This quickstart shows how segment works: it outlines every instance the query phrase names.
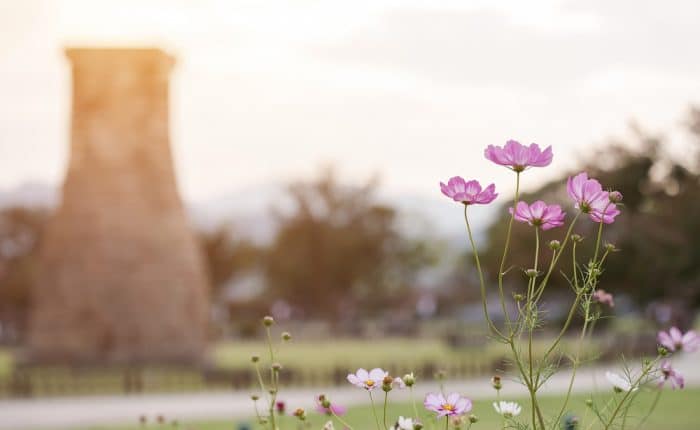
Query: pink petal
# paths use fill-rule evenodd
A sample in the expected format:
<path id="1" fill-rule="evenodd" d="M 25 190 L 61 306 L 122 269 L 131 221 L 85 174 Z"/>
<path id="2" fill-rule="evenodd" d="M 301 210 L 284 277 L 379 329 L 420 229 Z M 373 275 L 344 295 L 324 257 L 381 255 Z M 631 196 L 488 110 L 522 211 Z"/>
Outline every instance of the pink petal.
<path id="1" fill-rule="evenodd" d="M 657 341 L 663 346 L 667 349 L 672 352 L 675 351 L 675 345 L 673 341 L 667 332 L 663 331 L 660 331 L 657 336 Z"/>
<path id="2" fill-rule="evenodd" d="M 544 212 L 547 207 L 545 203 L 542 201 L 536 201 L 530 205 L 529 209 L 533 220 L 540 220 L 543 218 Z"/>
<path id="3" fill-rule="evenodd" d="M 356 371 L 356 375 L 359 380 L 363 382 L 369 379 L 369 373 L 363 368 L 361 368 Z"/>
<path id="4" fill-rule="evenodd" d="M 369 379 L 376 381 L 382 381 L 384 377 L 388 375 L 389 374 L 382 369 L 380 368 L 373 368 L 369 373 Z"/>

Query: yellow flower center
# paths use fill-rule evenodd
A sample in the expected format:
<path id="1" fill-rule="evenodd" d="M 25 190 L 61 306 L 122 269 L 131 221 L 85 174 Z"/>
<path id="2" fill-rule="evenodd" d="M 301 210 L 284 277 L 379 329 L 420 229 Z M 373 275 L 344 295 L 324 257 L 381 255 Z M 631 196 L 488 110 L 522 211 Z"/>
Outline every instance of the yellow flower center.
<path id="1" fill-rule="evenodd" d="M 455 410 L 455 406 L 451 404 L 447 403 L 445 404 L 443 404 L 442 407 L 444 410 L 449 411 L 451 412 Z"/>
<path id="2" fill-rule="evenodd" d="M 374 386 L 375 382 L 374 380 L 366 380 L 365 383 L 366 386 L 370 387 Z"/>

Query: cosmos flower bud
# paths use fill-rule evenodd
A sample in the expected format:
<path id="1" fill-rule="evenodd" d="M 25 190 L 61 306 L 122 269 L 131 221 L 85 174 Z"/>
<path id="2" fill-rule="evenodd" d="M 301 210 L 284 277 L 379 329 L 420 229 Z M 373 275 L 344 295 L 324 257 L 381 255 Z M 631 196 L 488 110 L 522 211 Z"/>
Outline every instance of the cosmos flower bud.
<path id="1" fill-rule="evenodd" d="M 285 413 L 286 407 L 286 403 L 283 401 L 277 401 L 275 405 L 277 412 L 283 415 Z"/>
<path id="2" fill-rule="evenodd" d="M 518 302 L 524 300 L 524 296 L 522 294 L 516 293 L 514 295 L 513 293 L 513 298 Z"/>
<path id="3" fill-rule="evenodd" d="M 468 418 L 470 423 L 474 424 L 475 423 L 479 420 L 477 416 L 473 414 L 470 414 Z"/>
<path id="4" fill-rule="evenodd" d="M 435 379 L 440 380 L 444 380 L 446 376 L 446 371 L 444 370 L 438 370 L 435 374 Z"/>
<path id="5" fill-rule="evenodd" d="M 388 392 L 392 390 L 392 384 L 394 380 L 391 376 L 388 375 L 383 378 L 382 383 L 382 387 L 383 391 Z"/>
<path id="6" fill-rule="evenodd" d="M 259 362 L 260 358 L 259 356 L 252 356 L 251 358 L 251 362 L 254 363 L 255 363 Z"/>
<path id="7" fill-rule="evenodd" d="M 302 408 L 297 408 L 292 415 L 298 418 L 299 420 L 304 421 L 306 418 L 306 414 L 304 409 Z"/>
<path id="8" fill-rule="evenodd" d="M 269 421 L 265 418 L 261 417 L 259 420 L 259 424 L 262 425 L 266 425 L 268 422 Z"/>
<path id="9" fill-rule="evenodd" d="M 265 316 L 263 319 L 263 325 L 267 327 L 269 327 L 273 325 L 274 324 L 274 320 L 273 317 L 269 316 Z"/>
<path id="10" fill-rule="evenodd" d="M 668 351 L 665 347 L 661 346 L 659 346 L 658 349 L 658 354 L 661 356 L 667 356 L 669 352 Z"/>
<path id="11" fill-rule="evenodd" d="M 290 341 L 292 338 L 291 334 L 288 332 L 283 332 L 281 335 L 282 340 L 286 341 Z"/>
<path id="12" fill-rule="evenodd" d="M 326 408 L 330 408 L 331 404 L 331 403 L 325 395 L 320 395 L 319 398 L 319 402 L 322 407 L 328 409 Z"/>
<path id="13" fill-rule="evenodd" d="M 268 392 L 270 395 L 275 395 L 277 392 L 277 390 L 273 388 L 274 389 L 269 389 Z"/>
<path id="14" fill-rule="evenodd" d="M 259 400 L 259 396 L 255 394 L 253 394 L 252 396 L 251 394 L 251 398 L 254 402 L 255 401 Z"/>
<path id="15" fill-rule="evenodd" d="M 593 400 L 589 398 L 585 400 L 585 402 L 586 406 L 591 407 L 593 406 Z"/>
<path id="16" fill-rule="evenodd" d="M 614 244 L 610 243 L 606 243 L 604 246 L 604 249 L 609 252 L 614 252 L 618 251 L 618 250 Z"/>
<path id="17" fill-rule="evenodd" d="M 416 380 L 414 375 L 412 371 L 410 374 L 408 374 L 404 375 L 402 379 L 407 387 L 411 387 L 415 384 Z"/>
<path id="18" fill-rule="evenodd" d="M 282 369 L 282 365 L 279 363 L 273 363 L 271 366 L 271 368 L 272 370 L 277 372 L 281 370 Z"/>
<path id="19" fill-rule="evenodd" d="M 579 243 L 583 241 L 583 237 L 581 235 L 577 234 L 573 234 L 572 236 L 571 234 L 571 240 L 576 243 Z"/>
<path id="20" fill-rule="evenodd" d="M 551 240 L 548 245 L 551 250 L 558 250 L 561 248 L 561 244 L 560 241 L 556 240 Z"/>
<path id="21" fill-rule="evenodd" d="M 538 275 L 538 271 L 535 269 L 527 269 L 525 272 L 528 277 L 533 278 L 537 276 Z"/>
<path id="22" fill-rule="evenodd" d="M 452 418 L 452 424 L 455 429 L 460 429 L 463 423 L 464 423 L 464 419 L 460 416 L 456 416 Z"/>
<path id="23" fill-rule="evenodd" d="M 501 376 L 496 375 L 492 377 L 491 382 L 494 389 L 499 390 L 502 388 Z"/>
<path id="24" fill-rule="evenodd" d="M 622 194 L 618 191 L 611 191 L 609 194 L 609 200 L 610 202 L 615 204 L 620 203 L 623 199 L 623 198 Z"/>
<path id="25" fill-rule="evenodd" d="M 422 430 L 423 428 L 423 427 L 422 423 L 418 422 L 414 422 L 413 429 L 416 430 Z"/>

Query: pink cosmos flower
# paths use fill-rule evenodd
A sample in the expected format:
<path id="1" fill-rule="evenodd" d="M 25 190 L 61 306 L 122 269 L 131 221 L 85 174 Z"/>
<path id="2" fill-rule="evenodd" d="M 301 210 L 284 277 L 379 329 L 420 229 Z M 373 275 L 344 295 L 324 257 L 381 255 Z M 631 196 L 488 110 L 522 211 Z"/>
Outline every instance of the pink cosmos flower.
<path id="1" fill-rule="evenodd" d="M 668 332 L 660 331 L 657 337 L 658 342 L 669 351 L 673 352 L 676 351 L 695 352 L 700 346 L 700 336 L 694 331 L 689 331 L 684 334 L 676 327 L 671 327 Z"/>
<path id="2" fill-rule="evenodd" d="M 596 179 L 589 179 L 586 171 L 567 179 L 567 193 L 575 201 L 575 207 L 583 212 L 588 214 L 593 221 L 608 224 L 613 223 L 616 216 L 620 214 L 614 199 L 622 198 L 621 194 L 617 192 L 613 195 L 609 192 L 603 190 L 601 184 Z"/>
<path id="3" fill-rule="evenodd" d="M 424 400 L 424 405 L 426 409 L 437 413 L 437 417 L 440 418 L 446 416 L 456 416 L 464 414 L 472 409 L 472 402 L 458 393 L 451 393 L 446 398 L 440 393 L 429 393 Z"/>
<path id="4" fill-rule="evenodd" d="M 514 214 L 514 219 L 520 222 L 525 222 L 532 226 L 538 227 L 543 230 L 547 230 L 564 225 L 565 214 L 559 205 L 548 205 L 542 201 L 537 201 L 529 205 L 526 202 L 520 201 L 516 204 L 515 211 L 509 207 L 510 214 Z"/>
<path id="5" fill-rule="evenodd" d="M 497 164 L 506 166 L 517 172 L 523 171 L 529 167 L 544 167 L 550 164 L 553 156 L 551 146 L 549 146 L 542 152 L 538 144 L 532 143 L 529 147 L 525 146 L 514 140 L 508 140 L 504 147 L 489 145 L 484 152 L 485 158 Z"/>
<path id="6" fill-rule="evenodd" d="M 466 205 L 475 204 L 487 204 L 493 201 L 498 195 L 495 191 L 495 184 L 492 183 L 483 190 L 479 182 L 475 180 L 465 181 L 462 177 L 456 176 L 450 179 L 447 184 L 440 182 L 441 191 L 444 195 L 453 199 Z"/>
<path id="7" fill-rule="evenodd" d="M 384 377 L 388 376 L 389 373 L 380 368 L 375 368 L 368 372 L 368 371 L 360 367 L 355 374 L 349 374 L 346 379 L 352 384 L 356 386 L 370 391 L 377 387 L 381 387 Z"/>
<path id="8" fill-rule="evenodd" d="M 608 293 L 602 289 L 597 289 L 592 296 L 593 300 L 599 303 L 608 305 L 610 308 L 614 307 L 614 299 L 612 294 Z"/>
<path id="9" fill-rule="evenodd" d="M 663 386 L 666 381 L 670 381 L 672 389 L 677 389 L 675 388 L 683 389 L 685 385 L 684 379 L 681 373 L 674 369 L 672 367 L 669 361 L 665 360 L 660 367 L 661 375 L 659 383 L 659 386 Z"/>

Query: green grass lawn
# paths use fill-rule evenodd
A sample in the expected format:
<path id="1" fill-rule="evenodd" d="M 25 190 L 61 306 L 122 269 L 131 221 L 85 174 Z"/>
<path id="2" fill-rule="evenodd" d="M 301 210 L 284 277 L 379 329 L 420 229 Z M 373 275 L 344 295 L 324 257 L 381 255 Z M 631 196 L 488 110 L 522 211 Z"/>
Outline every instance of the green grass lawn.
<path id="1" fill-rule="evenodd" d="M 429 338 L 414 339 L 410 338 L 386 338 L 381 340 L 343 339 L 316 341 L 294 341 L 279 347 L 277 360 L 287 367 L 302 368 L 328 368 L 332 366 L 342 366 L 348 369 L 381 365 L 386 367 L 390 364 L 397 364 L 403 368 L 408 369 L 427 362 L 443 365 L 465 361 L 482 363 L 489 366 L 493 361 L 510 354 L 503 345 L 493 342 L 480 346 L 461 348 L 452 348 L 441 339 Z M 267 344 L 261 341 L 222 342 L 212 349 L 213 362 L 220 368 L 231 369 L 250 368 L 250 356 L 257 355 L 267 358 Z M 544 350 L 552 339 L 537 339 L 534 345 L 535 351 Z M 570 342 L 566 339 L 561 345 L 566 349 Z M 587 350 L 595 350 L 592 345 Z"/>
<path id="2" fill-rule="evenodd" d="M 639 430 L 688 430 L 700 428 L 699 419 L 695 416 L 700 400 L 700 389 L 685 390 L 664 392 L 659 401 L 656 410 Z M 490 401 L 476 401 L 472 412 L 479 417 L 479 422 L 473 425 L 472 430 L 486 429 L 492 430 L 501 428 L 501 419 L 494 411 Z M 376 426 L 371 409 L 367 407 L 359 407 L 350 410 L 344 418 L 353 426 L 354 430 L 374 430 Z M 636 429 L 639 421 L 649 410 L 654 396 L 650 393 L 641 393 L 637 404 L 628 414 L 628 429 Z M 582 419 L 579 429 L 587 429 L 594 416 L 585 404 L 586 396 L 574 396 L 567 410 Z M 237 423 L 222 421 L 211 421 L 209 422 L 188 422 L 180 424 L 178 428 L 190 430 L 236 430 Z M 393 417 L 400 415 L 408 416 L 413 414 L 411 404 L 390 405 L 388 416 Z M 558 397 L 543 397 L 541 401 L 543 411 L 559 411 L 562 400 Z M 319 430 L 328 418 L 310 411 L 308 420 L 313 424 L 312 429 Z M 135 425 L 123 427 L 94 427 L 79 430 L 139 430 L 143 428 Z M 283 417 L 282 430 L 294 430 L 296 421 L 291 417 Z M 444 424 L 425 419 L 426 429 L 443 430 Z M 144 427 L 150 429 L 173 429 L 172 424 L 154 425 Z M 529 411 L 524 409 L 519 418 L 522 423 L 529 419 Z M 605 403 L 610 395 L 596 397 L 596 402 Z M 590 429 L 597 429 L 601 427 L 594 424 Z M 343 428 L 336 422 L 336 429 Z M 419 404 L 420 413 L 424 412 Z M 378 411 L 381 420 L 382 412 Z M 252 427 L 257 430 L 262 427 Z"/>

